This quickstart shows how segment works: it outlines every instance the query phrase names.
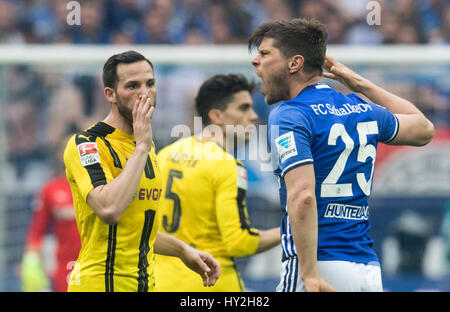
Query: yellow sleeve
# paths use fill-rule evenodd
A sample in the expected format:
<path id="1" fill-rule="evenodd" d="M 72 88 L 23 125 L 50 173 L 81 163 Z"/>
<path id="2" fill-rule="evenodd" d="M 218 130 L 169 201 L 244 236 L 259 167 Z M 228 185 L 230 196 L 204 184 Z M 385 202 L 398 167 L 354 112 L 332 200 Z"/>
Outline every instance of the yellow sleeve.
<path id="1" fill-rule="evenodd" d="M 84 200 L 85 200 L 89 192 L 96 187 L 111 182 L 113 178 L 110 168 L 111 161 L 111 156 L 109 150 L 102 140 L 96 137 L 85 134 L 75 134 L 69 141 L 64 154 L 64 161 L 68 178 L 73 179 L 78 188 L 78 189 Z"/>
<path id="2" fill-rule="evenodd" d="M 216 196 L 215 201 L 217 220 L 219 226 L 223 241 L 230 256 L 235 257 L 239 257 L 254 254 L 258 246 L 260 240 L 258 230 L 251 228 L 248 216 L 245 198 L 246 194 L 246 169 L 239 161 L 233 160 L 222 160 L 217 162 L 214 175 L 214 184 Z"/>

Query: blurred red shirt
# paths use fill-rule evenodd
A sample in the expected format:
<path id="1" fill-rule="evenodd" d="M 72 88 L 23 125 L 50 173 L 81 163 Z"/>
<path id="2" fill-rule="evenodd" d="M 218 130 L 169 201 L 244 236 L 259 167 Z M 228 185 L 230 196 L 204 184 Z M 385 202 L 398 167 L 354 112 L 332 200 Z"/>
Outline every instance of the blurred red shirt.
<path id="1" fill-rule="evenodd" d="M 78 257 L 81 246 L 80 238 L 76 222 L 72 196 L 70 186 L 65 176 L 60 176 L 51 180 L 45 184 L 38 195 L 35 209 L 28 233 L 26 245 L 28 249 L 40 249 L 43 237 L 45 236 L 49 229 L 53 228 L 53 233 L 56 239 L 55 258 L 56 262 L 52 275 L 52 287 L 54 291 L 61 292 L 67 291 L 67 278 L 71 272 Z"/>

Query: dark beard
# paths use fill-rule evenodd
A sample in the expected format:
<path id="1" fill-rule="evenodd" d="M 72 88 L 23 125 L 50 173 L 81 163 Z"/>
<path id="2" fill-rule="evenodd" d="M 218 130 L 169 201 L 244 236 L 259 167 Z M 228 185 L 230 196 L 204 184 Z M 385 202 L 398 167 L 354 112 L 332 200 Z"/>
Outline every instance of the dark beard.
<path id="1" fill-rule="evenodd" d="M 289 87 L 286 81 L 287 81 L 287 75 L 286 75 L 280 74 L 282 75 L 274 76 L 270 82 L 269 89 L 265 97 L 267 105 L 271 105 L 284 100 L 289 100 Z"/>
<path id="2" fill-rule="evenodd" d="M 124 119 L 127 124 L 132 128 L 133 126 L 133 120 L 132 111 L 123 104 L 119 97 L 117 97 L 117 101 L 116 104 L 118 108 L 118 110 L 120 114 Z"/>

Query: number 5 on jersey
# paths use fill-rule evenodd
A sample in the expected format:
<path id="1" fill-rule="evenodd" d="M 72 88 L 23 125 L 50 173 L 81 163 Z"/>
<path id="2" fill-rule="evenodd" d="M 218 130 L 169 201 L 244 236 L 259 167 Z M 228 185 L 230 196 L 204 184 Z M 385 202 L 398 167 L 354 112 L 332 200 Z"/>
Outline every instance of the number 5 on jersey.
<path id="1" fill-rule="evenodd" d="M 337 183 L 344 171 L 348 159 L 354 148 L 354 142 L 346 130 L 343 124 L 336 123 L 331 127 L 328 139 L 328 145 L 335 146 L 340 136 L 345 145 L 345 149 L 341 153 L 332 169 L 321 185 L 321 197 L 342 197 L 353 196 L 352 185 L 351 183 Z M 357 158 L 358 162 L 366 163 L 367 159 L 371 157 L 371 171 L 369 179 L 367 181 L 363 172 L 358 172 L 356 175 L 358 185 L 364 193 L 364 194 L 368 196 L 370 195 L 376 155 L 376 150 L 375 146 L 371 144 L 367 144 L 367 136 L 378 134 L 378 128 L 376 120 L 369 122 L 359 122 L 357 125 L 357 130 L 359 138 L 359 146 Z"/>
<path id="2" fill-rule="evenodd" d="M 174 178 L 180 179 L 184 177 L 182 171 L 174 170 L 170 170 L 167 182 L 165 194 L 165 198 L 173 201 L 174 202 L 172 218 L 172 222 L 173 223 L 169 224 L 167 215 L 162 216 L 162 220 L 163 228 L 169 233 L 173 233 L 177 231 L 179 227 L 180 223 L 181 215 L 181 202 L 180 198 L 177 194 L 172 191 L 172 187 Z"/>

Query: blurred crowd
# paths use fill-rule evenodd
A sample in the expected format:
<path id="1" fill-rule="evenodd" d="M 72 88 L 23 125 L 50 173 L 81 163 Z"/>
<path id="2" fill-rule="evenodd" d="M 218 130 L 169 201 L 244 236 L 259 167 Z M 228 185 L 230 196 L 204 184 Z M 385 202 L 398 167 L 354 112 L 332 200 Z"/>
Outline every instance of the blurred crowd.
<path id="1" fill-rule="evenodd" d="M 190 45 L 213 44 L 246 44 L 250 33 L 264 21 L 301 17 L 316 18 L 328 26 L 328 44 L 355 44 L 370 45 L 393 44 L 448 44 L 450 40 L 450 0 L 192 0 L 0 0 L 0 44 L 22 45 L 27 44 L 183 44 Z M 20 65 L 0 66 L 0 106 L 6 109 L 6 163 L 0 163 L 7 199 L 7 242 L 16 249 L 8 251 L 13 263 L 21 258 L 25 229 L 30 216 L 31 196 L 51 174 L 54 167 L 55 155 L 54 148 L 61 137 L 88 127 L 106 116 L 110 106 L 104 98 L 100 70 L 78 68 L 74 73 L 69 69 Z M 175 125 L 183 124 L 192 127 L 195 94 L 203 81 L 213 74 L 221 72 L 243 72 L 247 77 L 254 73 L 251 66 L 247 68 L 215 65 L 206 68 L 187 66 L 156 66 L 158 105 L 152 122 L 157 150 L 175 140 L 171 133 Z M 353 69 L 391 91 L 414 102 L 438 127 L 450 127 L 450 85 L 447 78 L 449 65 L 436 64 L 428 65 L 416 64 L 412 66 L 389 66 L 365 65 Z M 254 96 L 256 112 L 260 118 L 260 124 L 265 124 L 270 107 L 265 104 L 262 95 L 257 91 Z M 368 25 L 368 14 L 376 14 L 378 3 L 380 7 L 379 25 Z M 80 26 L 71 13 L 76 13 L 78 3 L 80 11 Z"/>
<path id="2" fill-rule="evenodd" d="M 245 44 L 251 31 L 266 20 L 291 18 L 300 16 L 318 19 L 328 26 L 329 44 L 447 44 L 450 38 L 450 0 L 198 0 L 0 0 L 0 43 L 21 44 L 43 43 L 48 44 L 64 43 L 77 44 Z M 6 122 L 8 137 L 7 156 L 15 171 L 12 175 L 22 180 L 28 171 L 27 164 L 40 159 L 47 160 L 52 146 L 64 135 L 88 127 L 105 116 L 108 106 L 103 96 L 100 72 L 85 74 L 70 74 L 56 70 L 40 71 L 28 66 L 7 66 L 4 77 L 7 87 L 4 98 L 7 104 Z M 439 126 L 450 124 L 450 104 L 448 100 L 449 85 L 442 78 L 444 68 L 421 68 L 420 73 L 410 74 L 407 68 L 368 69 L 367 75 L 379 78 L 377 83 L 388 85 L 392 91 L 412 101 Z M 180 124 L 190 124 L 194 114 L 193 101 L 197 88 L 207 76 L 206 72 L 192 68 L 158 68 L 158 102 L 163 104 L 158 106 L 158 118 L 154 118 L 155 133 L 161 146 L 170 143 L 173 126 Z M 255 94 L 255 107 L 263 125 L 269 110 L 262 97 Z M 380 8 L 379 25 L 368 25 L 368 15 L 377 14 L 377 4 Z M 76 9 L 80 9 L 80 25 L 76 25 Z"/>
<path id="3" fill-rule="evenodd" d="M 51 44 L 60 43 L 83 44 L 233 44 L 246 43 L 249 34 L 261 23 L 268 20 L 298 17 L 317 18 L 328 26 L 330 44 L 447 44 L 450 40 L 450 0 L 246 0 L 80 0 L 75 2 L 67 0 L 0 0 L 0 42 L 16 44 Z M 368 14 L 378 9 L 378 3 L 381 10 L 379 25 L 369 25 L 367 21 Z M 72 15 L 68 17 L 69 12 L 77 13 L 80 8 L 80 25 L 76 25 Z"/>

